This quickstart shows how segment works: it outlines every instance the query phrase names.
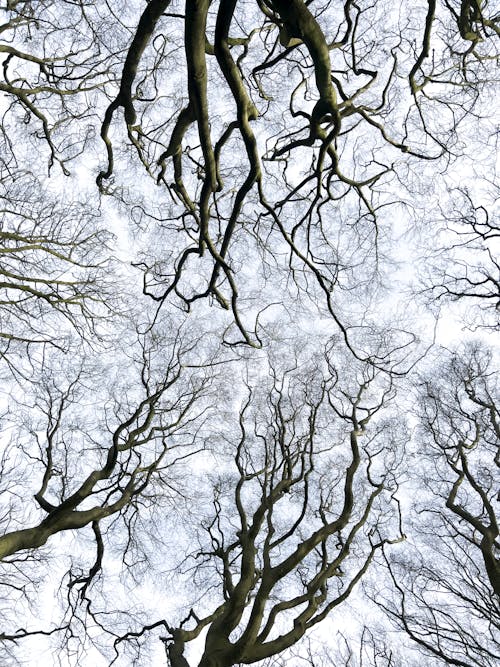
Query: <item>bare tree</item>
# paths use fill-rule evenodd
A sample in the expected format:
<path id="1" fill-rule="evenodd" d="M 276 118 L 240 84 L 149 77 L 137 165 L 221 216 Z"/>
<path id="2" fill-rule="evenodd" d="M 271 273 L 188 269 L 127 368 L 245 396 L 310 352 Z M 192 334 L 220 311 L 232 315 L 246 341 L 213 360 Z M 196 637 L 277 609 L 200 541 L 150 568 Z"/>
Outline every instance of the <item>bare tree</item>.
<path id="1" fill-rule="evenodd" d="M 470 119 L 488 115 L 482 101 L 496 77 L 493 65 L 497 54 L 498 18 L 486 2 L 429 0 L 391 13 L 376 3 L 347 1 L 343 4 L 262 0 L 255 3 L 234 0 L 186 2 L 184 9 L 167 0 L 110 5 L 52 0 L 43 3 L 7 2 L 3 27 L 5 59 L 2 88 L 10 100 L 2 130 L 13 170 L 21 138 L 49 148 L 49 166 L 57 159 L 63 167 L 83 151 L 91 154 L 93 134 L 100 131 L 107 159 L 97 178 L 101 191 L 122 194 L 122 187 L 113 185 L 112 176 L 126 186 L 129 169 L 144 169 L 164 188 L 160 197 L 161 218 L 154 215 L 155 206 L 143 211 L 169 232 L 169 250 L 147 253 L 139 263 L 144 272 L 144 291 L 160 305 L 171 299 L 188 309 L 204 298 L 230 311 L 235 326 L 226 333 L 226 342 L 260 345 L 258 313 L 274 299 L 264 292 L 258 301 L 247 288 L 247 275 L 255 273 L 252 257 L 262 254 L 262 276 L 273 266 L 279 281 L 292 279 L 296 289 L 331 316 L 351 349 L 363 359 L 391 367 L 390 350 L 380 351 L 376 317 L 368 321 L 365 307 L 354 313 L 344 308 L 346 292 L 357 301 L 377 282 L 383 285 L 385 268 L 380 260 L 388 252 L 385 211 L 400 199 L 398 183 L 408 183 L 410 174 L 431 163 L 444 170 L 467 153 L 467 144 L 458 138 Z M 11 125 L 22 117 L 37 126 L 36 132 L 13 131 Z"/>
<path id="2" fill-rule="evenodd" d="M 205 445 L 202 430 L 208 406 L 206 398 L 213 376 L 208 359 L 202 366 L 189 367 L 189 357 L 193 362 L 199 357 L 191 353 L 197 340 L 175 331 L 173 337 L 139 342 L 131 363 L 124 364 L 75 361 L 71 374 L 60 362 L 47 363 L 32 389 L 12 397 L 17 403 L 3 424 L 2 440 L 11 439 L 3 448 L 0 481 L 2 504 L 0 547 L 2 602 L 6 604 L 0 639 L 3 645 L 31 636 L 67 630 L 71 624 L 66 622 L 46 630 L 34 621 L 20 630 L 10 603 L 14 596 L 34 604 L 38 596 L 34 589 L 37 579 L 71 554 L 69 548 L 50 548 L 57 534 L 82 532 L 82 546 L 74 550 L 74 561 L 67 576 L 69 588 L 80 602 L 86 599 L 86 591 L 101 571 L 106 549 L 113 549 L 113 535 L 119 525 L 132 543 L 135 516 L 141 506 L 147 506 L 149 493 L 162 495 L 165 501 L 176 493 L 176 466 Z M 92 529 L 94 548 L 85 541 L 86 527 Z M 162 359 L 161 372 L 154 360 L 159 353 Z M 94 552 L 94 559 L 86 568 L 84 564 Z"/>
<path id="3" fill-rule="evenodd" d="M 198 664 L 214 666 L 258 663 L 295 645 L 310 630 L 326 618 L 350 596 L 383 545 L 401 540 L 396 473 L 401 454 L 393 444 L 406 434 L 383 412 L 394 395 L 393 386 L 370 366 L 349 371 L 335 366 L 331 359 L 324 367 L 300 365 L 279 375 L 271 366 L 271 383 L 261 377 L 257 386 L 247 381 L 247 394 L 239 413 L 239 435 L 226 427 L 223 433 L 225 447 L 213 451 L 222 474 L 210 473 L 208 482 L 195 484 L 201 497 L 195 514 L 199 524 L 190 528 L 198 545 L 174 571 L 178 587 L 186 576 L 194 582 L 193 602 L 186 601 L 187 616 L 146 623 L 141 629 L 133 628 L 114 641 L 118 655 L 124 643 L 162 629 L 172 667 L 188 664 L 183 648 L 206 632 L 203 654 Z"/>
<path id="4" fill-rule="evenodd" d="M 6 103 L 2 108 L 0 135 L 2 139 L 2 166 L 14 173 L 19 166 L 19 159 L 34 151 L 37 159 L 29 165 L 34 172 L 35 165 L 44 174 L 46 165 L 49 175 L 55 163 L 66 176 L 70 176 L 70 164 L 90 148 L 95 132 L 96 113 L 100 98 L 117 76 L 121 58 L 120 37 L 128 38 L 128 31 L 119 16 L 125 19 L 127 14 L 126 3 L 108 9 L 109 15 L 101 10 L 97 2 L 61 2 L 50 0 L 35 2 L 28 0 L 7 0 L 2 8 L 0 53 L 3 59 L 1 89 Z"/>
<path id="5" fill-rule="evenodd" d="M 469 189 L 459 189 L 452 193 L 452 205 L 442 209 L 444 225 L 440 235 L 442 240 L 429 267 L 431 287 L 426 290 L 429 300 L 436 305 L 442 302 L 461 302 L 465 315 L 465 322 L 473 329 L 483 328 L 491 330 L 498 330 L 500 321 L 500 268 L 497 256 L 497 250 L 500 237 L 500 226 L 496 218 L 495 203 L 499 190 L 490 185 L 494 201 L 481 201 L 476 204 Z"/>
<path id="6" fill-rule="evenodd" d="M 414 549 L 399 558 L 395 554 L 390 566 L 397 597 L 384 605 L 389 613 L 427 655 L 438 657 L 438 664 L 492 666 L 497 663 L 500 655 L 499 597 L 500 591 L 500 549 L 498 519 L 498 469 L 500 465 L 500 428 L 498 404 L 498 376 L 491 354 L 482 346 L 472 345 L 442 363 L 422 385 L 422 427 L 418 459 L 425 461 L 420 479 L 428 490 L 426 501 L 421 495 L 415 500 L 419 515 L 412 525 Z"/>
<path id="7" fill-rule="evenodd" d="M 110 274 L 112 268 L 109 246 L 112 235 L 100 228 L 99 213 L 88 201 L 72 200 L 70 192 L 63 203 L 55 193 L 45 186 L 32 174 L 19 172 L 14 182 L 3 182 L 0 197 L 0 292 L 0 332 L 2 360 L 22 372 L 21 355 L 33 359 L 32 351 L 45 345 L 56 346 L 66 351 L 75 338 L 93 345 L 104 338 L 110 316 L 114 317 L 118 328 L 118 290 L 112 288 L 112 281 L 116 286 L 116 273 L 112 280 Z"/>
<path id="8" fill-rule="evenodd" d="M 434 227 L 423 252 L 426 294 L 436 303 L 472 303 L 470 327 L 497 328 L 498 286 L 497 235 L 491 182 L 485 198 L 467 183 L 455 188 L 460 169 L 476 176 L 492 152 L 499 17 L 491 3 L 468 0 L 428 0 L 391 7 L 368 0 L 211 0 L 108 2 L 8 0 L 1 8 L 0 79 L 0 356 L 9 377 L 0 394 L 1 601 L 7 618 L 0 630 L 5 659 L 15 663 L 34 636 L 64 647 L 70 665 L 94 660 L 141 665 L 155 648 L 174 667 L 186 667 L 201 647 L 200 667 L 285 661 L 315 664 L 309 634 L 353 596 L 373 565 L 398 594 L 381 603 L 434 663 L 489 665 L 497 660 L 498 531 L 491 460 L 497 466 L 498 410 L 488 358 L 477 348 L 441 366 L 439 381 L 423 379 L 418 464 L 408 454 L 407 403 L 395 387 L 433 343 L 427 319 L 398 290 L 406 230 L 423 230 L 422 216 L 441 202 L 439 248 Z M 414 652 L 380 638 L 369 624 L 355 640 L 348 635 L 337 655 L 348 664 L 412 664 Z M 408 523 L 419 557 L 388 546 L 403 539 L 398 491 L 401 480 L 418 485 L 420 514 Z M 112 222 L 99 216 L 103 196 L 116 203 L 114 224 L 131 239 L 127 251 L 136 271 L 122 272 L 113 258 Z M 58 621 L 43 624 L 36 590 L 51 574 L 59 593 Z M 137 299 L 133 275 L 140 275 L 143 301 Z M 92 184 L 91 196 L 67 196 Z M 449 577 L 450 563 L 461 576 Z"/>
<path id="9" fill-rule="evenodd" d="M 126 137 L 149 174 L 167 187 L 169 204 L 159 222 L 177 242 L 168 254 L 140 262 L 145 274 L 144 291 L 160 304 L 175 296 L 187 308 L 206 296 L 231 312 L 239 333 L 226 340 L 259 345 L 258 324 L 251 321 L 250 296 L 245 289 L 247 245 L 259 248 L 267 265 L 290 272 L 297 288 L 326 309 L 357 354 L 384 364 L 367 341 L 357 343 L 354 326 L 369 328 L 361 315 L 343 312 L 342 293 L 347 290 L 359 298 L 364 286 L 380 280 L 380 253 L 384 252 L 381 214 L 399 196 L 386 194 L 386 185 L 395 177 L 401 180 L 422 161 L 443 164 L 460 156 L 456 137 L 462 122 L 476 110 L 483 83 L 495 76 L 485 73 L 495 56 L 496 17 L 472 3 L 423 3 L 419 14 L 391 15 L 373 3 L 346 3 L 257 2 L 186 3 L 184 13 L 170 10 L 169 0 L 149 2 L 139 20 L 121 72 L 119 92 L 108 107 L 100 130 L 109 160 L 97 178 L 101 189 L 116 171 L 115 140 L 110 132 L 123 118 Z M 177 81 L 176 101 L 166 106 L 171 81 Z M 194 286 L 191 277 L 201 271 Z"/>

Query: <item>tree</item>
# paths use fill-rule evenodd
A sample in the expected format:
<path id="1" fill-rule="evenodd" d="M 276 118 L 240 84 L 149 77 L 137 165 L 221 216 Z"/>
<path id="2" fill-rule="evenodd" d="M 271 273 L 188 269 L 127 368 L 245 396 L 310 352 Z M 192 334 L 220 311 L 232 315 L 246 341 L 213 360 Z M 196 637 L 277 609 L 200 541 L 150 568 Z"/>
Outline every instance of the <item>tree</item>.
<path id="1" fill-rule="evenodd" d="M 246 270 L 241 254 L 249 244 L 263 253 L 266 264 L 288 272 L 289 264 L 297 289 L 317 303 L 320 299 L 353 347 L 363 317 L 342 312 L 342 291 L 355 291 L 358 299 L 381 270 L 373 244 L 380 244 L 379 254 L 384 251 L 379 215 L 393 200 L 386 187 L 394 178 L 408 182 L 406 175 L 419 161 L 436 161 L 436 168 L 468 152 L 456 141 L 457 134 L 473 113 L 485 114 L 479 94 L 494 75 L 487 70 L 494 56 L 495 17 L 488 15 L 488 8 L 467 2 L 422 5 L 423 15 L 383 16 L 384 30 L 377 30 L 382 16 L 376 6 L 346 2 L 342 9 L 328 3 L 323 10 L 303 3 L 260 2 L 186 3 L 185 13 L 170 11 L 170 1 L 150 1 L 135 24 L 106 17 L 117 31 L 111 54 L 97 27 L 103 20 L 96 4 L 84 8 L 77 2 L 56 18 L 52 12 L 45 30 L 69 42 L 58 46 L 62 63 L 50 61 L 46 50 L 38 55 L 37 77 L 56 77 L 55 96 L 59 102 L 61 89 L 83 109 L 100 107 L 110 97 L 100 129 L 108 159 L 97 180 L 106 192 L 110 177 L 118 175 L 117 154 L 123 126 L 130 156 L 166 188 L 160 222 L 176 240 L 167 253 L 143 262 L 146 292 L 160 303 L 174 296 L 186 307 L 207 296 L 231 312 L 240 337 L 228 340 L 258 344 L 254 299 L 244 288 Z M 5 27 L 20 39 L 33 25 L 45 26 L 31 3 L 9 4 L 11 20 Z M 11 84 L 5 89 L 33 115 L 40 117 L 26 105 L 39 96 L 36 79 L 21 92 Z M 90 132 L 88 118 L 63 113 L 64 123 L 72 122 L 72 136 Z M 79 44 L 67 39 L 69 18 L 78 28 Z M 174 80 L 184 92 L 171 103 L 169 84 Z M 14 51 L 8 59 L 22 67 L 27 58 Z M 366 340 L 358 351 L 365 358 L 374 354 Z M 351 244 L 358 249 L 355 257 L 344 248 Z M 95 94 L 92 103 L 75 101 L 90 95 Z M 245 170 L 241 160 L 233 161 L 233 155 L 245 155 Z M 196 288 L 190 277 L 201 272 Z M 224 89 L 228 101 L 213 93 Z M 464 112 L 457 116 L 457 100 Z"/>
<path id="2" fill-rule="evenodd" d="M 117 304 L 112 297 L 109 274 L 111 270 L 109 252 L 110 234 L 97 226 L 98 213 L 84 202 L 67 198 L 64 204 L 31 173 L 19 171 L 12 182 L 6 177 L 2 184 L 0 217 L 1 261 L 0 271 L 1 307 L 0 332 L 2 360 L 22 374 L 22 364 L 19 357 L 33 358 L 32 350 L 46 346 L 56 346 L 63 350 L 69 347 L 74 333 L 83 341 L 99 340 L 105 336 L 106 322 L 112 313 L 117 314 Z"/>
<path id="3" fill-rule="evenodd" d="M 346 2 L 342 9 L 329 3 L 317 15 L 305 2 L 259 2 L 257 8 L 241 1 L 186 3 L 185 15 L 166 14 L 169 1 L 149 2 L 140 20 L 125 61 L 119 91 L 108 108 L 100 131 L 108 152 L 108 163 L 97 178 L 101 188 L 116 170 L 110 128 L 122 108 L 128 139 L 148 172 L 167 187 L 174 205 L 164 224 L 184 234 L 188 242 L 171 256 L 167 273 L 164 262 L 144 262 L 145 292 L 161 303 L 174 294 L 189 308 L 197 299 L 209 297 L 231 312 L 244 342 L 259 344 L 257 330 L 251 331 L 240 315 L 241 289 L 237 276 L 246 273 L 236 246 L 238 236 L 254 237 L 267 264 L 279 264 L 282 253 L 299 292 L 306 291 L 317 303 L 320 298 L 349 343 L 361 318 L 344 314 L 336 294 L 348 289 L 357 295 L 369 281 L 377 280 L 379 268 L 373 246 L 381 243 L 377 213 L 392 200 L 384 195 L 385 185 L 420 160 L 446 162 L 460 154 L 455 138 L 460 126 L 477 109 L 480 85 L 468 82 L 495 54 L 488 38 L 496 33 L 496 24 L 479 6 L 464 2 L 458 8 L 447 2 L 440 12 L 436 2 L 429 2 L 423 30 L 419 17 L 394 17 L 394 25 L 378 31 L 380 16 L 375 6 Z M 155 32 L 160 36 L 165 14 L 172 22 L 184 22 L 185 66 L 164 57 L 167 40 L 159 39 L 149 59 L 145 55 Z M 164 77 L 178 76 L 186 94 L 174 113 L 162 114 Z M 336 247 L 339 201 L 346 213 L 339 226 L 343 237 L 352 230 L 358 259 Z M 201 286 L 194 289 L 190 277 L 204 256 Z M 213 87 L 224 88 L 231 103 L 216 104 Z M 454 90 L 459 86 L 463 116 L 456 116 Z M 432 61 L 429 54 L 436 23 L 440 28 Z M 373 348 L 363 340 L 363 359 L 374 356 Z M 244 152 L 245 171 L 230 159 Z M 133 86 L 140 71 L 139 95 L 134 99 Z M 328 36 L 322 25 L 336 26 Z M 366 226 L 373 230 L 367 242 Z M 145 92 L 146 81 L 154 81 Z M 400 167 L 400 155 L 407 157 Z"/>
<path id="4" fill-rule="evenodd" d="M 395 473 L 399 461 L 390 444 L 402 434 L 387 418 L 371 426 L 393 392 L 392 385 L 370 369 L 359 369 L 353 378 L 326 358 L 329 374 L 322 377 L 321 368 L 299 366 L 279 377 L 271 367 L 271 385 L 261 396 L 262 385 L 256 390 L 250 385 L 239 416 L 240 436 L 228 451 L 234 456 L 233 470 L 212 481 L 213 510 L 201 524 L 205 534 L 198 537 L 200 547 L 190 555 L 193 565 L 188 565 L 199 586 L 210 591 L 211 614 L 200 616 L 193 608 L 178 628 L 166 623 L 168 651 L 173 667 L 183 664 L 181 648 L 208 627 L 200 665 L 252 664 L 281 653 L 298 642 L 305 634 L 347 599 L 383 544 L 400 540 L 398 506 L 394 499 L 397 488 Z"/>
<path id="5" fill-rule="evenodd" d="M 435 261 L 430 265 L 431 279 L 427 278 L 427 283 L 431 282 L 432 288 L 427 287 L 430 302 L 435 305 L 444 302 L 462 302 L 466 321 L 473 330 L 480 328 L 498 330 L 500 326 L 499 314 L 500 310 L 500 269 L 496 253 L 496 247 L 500 233 L 499 225 L 495 217 L 494 202 L 484 201 L 485 196 L 480 204 L 475 204 L 469 189 L 458 188 L 452 195 L 452 205 L 445 208 L 443 238 L 445 242 L 435 253 Z M 497 188 L 492 188 L 491 195 L 497 199 Z"/>
<path id="6" fill-rule="evenodd" d="M 11 424 L 4 425 L 3 437 L 10 432 L 12 438 L 3 450 L 0 489 L 3 510 L 0 546 L 2 565 L 1 591 L 4 615 L 1 637 L 5 657 L 20 639 L 57 632 L 68 639 L 75 631 L 78 619 L 62 618 L 52 630 L 14 625 L 18 621 L 12 613 L 12 600 L 33 602 L 40 571 L 50 568 L 67 581 L 68 595 L 75 595 L 79 606 L 89 601 L 88 590 L 99 577 L 108 551 L 116 548 L 117 539 L 124 540 L 121 554 L 124 559 L 132 552 L 138 513 L 170 504 L 181 492 L 180 481 L 173 471 L 183 467 L 185 460 L 204 447 L 203 428 L 207 419 L 207 397 L 214 379 L 209 358 L 190 368 L 189 361 L 200 361 L 195 349 L 198 341 L 187 331 L 178 330 L 168 339 L 140 340 L 135 351 L 126 340 L 127 355 L 134 354 L 128 363 L 99 360 L 98 365 L 78 360 L 67 369 L 50 360 L 30 393 L 26 389 L 17 410 L 11 412 Z M 69 551 L 70 537 L 61 538 L 62 550 L 43 549 L 54 544 L 54 536 L 75 534 L 75 545 Z M 108 380 L 97 389 L 104 373 Z M 161 366 L 154 359 L 159 353 L 162 360 Z M 115 345 L 113 356 L 120 352 Z"/>
<path id="7" fill-rule="evenodd" d="M 461 317 L 461 303 L 471 301 L 470 328 L 495 329 L 498 290 L 492 174 L 498 19 L 490 3 L 452 0 L 406 3 L 391 12 L 382 3 L 282 0 L 155 0 L 128 3 L 9 0 L 2 10 L 2 58 L 0 310 L 1 366 L 7 379 L 1 398 L 2 579 L 7 620 L 0 633 L 5 659 L 16 664 L 46 635 L 47 646 L 63 648 L 69 664 L 169 662 L 175 667 L 198 663 L 206 667 L 286 660 L 314 665 L 310 631 L 358 599 L 361 581 L 393 582 L 386 610 L 439 665 L 455 658 L 467 641 L 471 661 L 494 661 L 495 638 L 482 653 L 473 635 L 489 626 L 480 593 L 496 587 L 493 482 L 480 463 L 498 438 L 495 398 L 481 345 L 467 361 L 439 362 L 439 378 L 423 379 L 421 441 L 406 426 L 408 374 L 423 374 L 441 301 Z M 436 615 L 464 589 L 444 577 L 441 559 L 426 562 L 425 580 L 400 567 L 403 535 L 425 551 L 426 531 L 439 529 L 441 554 L 472 584 L 466 600 L 475 610 L 468 626 L 458 612 L 453 635 Z M 412 650 L 379 643 L 373 623 L 345 633 L 338 661 L 392 665 L 396 655 L 411 665 Z M 426 529 L 421 515 L 405 522 L 404 489 L 420 480 L 410 454 L 416 442 L 427 452 L 419 474 L 434 480 L 437 497 L 419 495 L 433 519 Z M 427 311 L 408 301 L 410 233 L 419 238 Z M 35 584 L 50 575 L 59 594 L 54 620 L 42 620 Z M 478 548 L 487 578 L 468 576 Z M 127 248 L 116 260 L 114 230 Z M 474 425 L 481 434 L 478 443 L 466 440 Z M 443 578 L 438 600 L 428 593 Z"/>
<path id="8" fill-rule="evenodd" d="M 434 377 L 423 379 L 421 390 L 421 428 L 418 459 L 426 458 L 426 465 L 422 467 L 420 482 L 428 491 L 426 499 L 421 496 L 416 500 L 419 517 L 414 529 L 423 537 L 414 543 L 414 548 L 400 558 L 396 553 L 390 563 L 398 597 L 384 604 L 389 613 L 427 655 L 439 657 L 438 664 L 465 665 L 495 665 L 500 655 L 499 626 L 500 575 L 497 471 L 500 465 L 499 450 L 500 437 L 498 401 L 498 371 L 494 368 L 491 354 L 482 347 L 471 345 L 442 361 L 439 384 Z"/>

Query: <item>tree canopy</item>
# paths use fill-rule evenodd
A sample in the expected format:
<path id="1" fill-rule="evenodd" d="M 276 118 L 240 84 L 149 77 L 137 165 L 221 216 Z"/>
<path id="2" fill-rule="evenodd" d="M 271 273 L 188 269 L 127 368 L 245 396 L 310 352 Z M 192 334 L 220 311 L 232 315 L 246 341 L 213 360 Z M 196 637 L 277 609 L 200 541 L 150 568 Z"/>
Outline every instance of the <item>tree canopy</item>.
<path id="1" fill-rule="evenodd" d="M 0 225 L 0 660 L 4 665 L 43 664 L 229 667 L 240 664 L 372 667 L 425 664 L 494 667 L 500 658 L 500 608 L 498 331 L 500 303 L 498 185 L 496 181 L 499 9 L 486 0 L 430 0 L 396 5 L 360 0 L 153 0 L 145 1 L 9 0 L 1 6 Z"/>

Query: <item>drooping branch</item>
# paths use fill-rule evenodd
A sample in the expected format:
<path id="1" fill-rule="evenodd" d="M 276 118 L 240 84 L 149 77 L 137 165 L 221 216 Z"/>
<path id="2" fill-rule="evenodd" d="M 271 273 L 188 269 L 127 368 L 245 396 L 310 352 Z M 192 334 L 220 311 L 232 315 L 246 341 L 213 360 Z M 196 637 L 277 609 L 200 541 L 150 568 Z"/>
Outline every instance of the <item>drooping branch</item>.
<path id="1" fill-rule="evenodd" d="M 106 110 L 101 128 L 101 137 L 106 146 L 108 163 L 106 170 L 100 172 L 96 179 L 99 188 L 103 188 L 103 181 L 111 177 L 114 167 L 114 163 L 112 143 L 109 137 L 109 131 L 114 114 L 121 106 L 124 110 L 125 123 L 130 129 L 136 122 L 137 117 L 133 101 L 134 94 L 132 90 L 142 56 L 152 37 L 157 23 L 170 4 L 171 0 L 150 0 L 141 16 L 133 39 L 126 56 L 120 82 L 120 89 L 117 95 Z"/>

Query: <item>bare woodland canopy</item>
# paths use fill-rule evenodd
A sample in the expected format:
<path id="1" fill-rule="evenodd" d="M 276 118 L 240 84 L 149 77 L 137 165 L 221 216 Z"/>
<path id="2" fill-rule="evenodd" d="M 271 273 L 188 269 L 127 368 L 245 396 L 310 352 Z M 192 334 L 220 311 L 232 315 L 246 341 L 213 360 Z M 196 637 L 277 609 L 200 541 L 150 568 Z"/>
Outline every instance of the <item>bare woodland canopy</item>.
<path id="1" fill-rule="evenodd" d="M 322 0 L 50 1 L 9 0 L 1 5 L 0 238 L 0 664 L 225 666 L 246 664 L 375 667 L 410 665 L 494 667 L 500 661 L 500 595 L 498 341 L 500 294 L 498 187 L 496 182 L 499 7 L 486 0 L 432 0 L 402 3 Z"/>

